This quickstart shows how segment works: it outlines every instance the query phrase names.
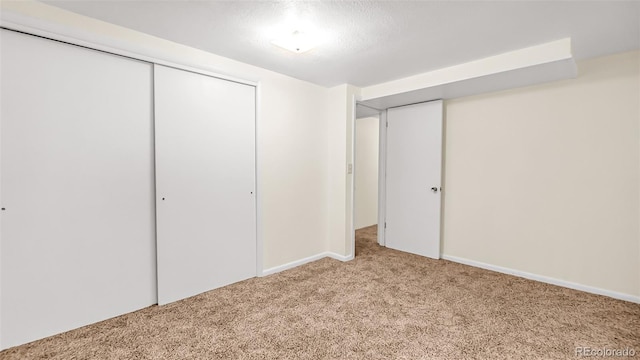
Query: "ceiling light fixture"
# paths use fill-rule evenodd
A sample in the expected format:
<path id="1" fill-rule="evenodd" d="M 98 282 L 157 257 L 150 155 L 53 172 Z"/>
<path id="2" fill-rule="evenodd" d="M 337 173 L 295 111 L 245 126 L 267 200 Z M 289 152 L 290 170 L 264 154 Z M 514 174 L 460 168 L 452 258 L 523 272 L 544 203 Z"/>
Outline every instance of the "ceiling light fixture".
<path id="1" fill-rule="evenodd" d="M 294 32 L 271 41 L 275 45 L 295 53 L 303 53 L 311 49 L 315 46 L 313 39 L 304 33 L 296 30 Z"/>

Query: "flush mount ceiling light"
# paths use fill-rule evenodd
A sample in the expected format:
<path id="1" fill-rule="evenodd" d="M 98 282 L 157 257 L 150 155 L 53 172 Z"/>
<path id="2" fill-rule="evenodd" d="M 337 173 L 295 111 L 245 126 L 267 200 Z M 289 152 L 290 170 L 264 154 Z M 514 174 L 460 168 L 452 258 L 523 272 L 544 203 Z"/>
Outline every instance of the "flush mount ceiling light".
<path id="1" fill-rule="evenodd" d="M 275 45 L 295 53 L 303 53 L 311 49 L 315 46 L 313 39 L 304 33 L 299 31 L 295 31 L 270 42 Z"/>

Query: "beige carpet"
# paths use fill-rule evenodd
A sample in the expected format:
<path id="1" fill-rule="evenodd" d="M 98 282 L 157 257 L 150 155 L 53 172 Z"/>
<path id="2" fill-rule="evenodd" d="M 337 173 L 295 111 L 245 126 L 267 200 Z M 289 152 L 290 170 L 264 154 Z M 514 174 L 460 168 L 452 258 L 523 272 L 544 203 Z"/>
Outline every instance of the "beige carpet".
<path id="1" fill-rule="evenodd" d="M 162 307 L 154 306 L 139 311 L 1 352 L 0 359 L 576 359 L 575 347 L 619 349 L 632 348 L 640 358 L 640 305 L 584 293 L 444 261 L 436 261 L 380 247 L 375 243 L 375 227 L 357 232 L 357 259 L 347 263 L 325 259 L 268 277 L 252 279 Z"/>

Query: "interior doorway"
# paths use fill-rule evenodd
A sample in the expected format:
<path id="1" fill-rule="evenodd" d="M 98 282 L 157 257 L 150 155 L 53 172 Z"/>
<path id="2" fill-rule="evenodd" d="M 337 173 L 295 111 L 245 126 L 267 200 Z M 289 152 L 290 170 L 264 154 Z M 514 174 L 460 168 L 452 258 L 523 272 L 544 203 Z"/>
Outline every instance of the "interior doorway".
<path id="1" fill-rule="evenodd" d="M 354 182 L 355 192 L 354 211 L 354 226 L 356 230 L 377 224 L 378 200 L 378 162 L 379 116 L 356 119 L 355 132 L 355 164 L 356 168 Z"/>
<path id="2" fill-rule="evenodd" d="M 355 255 L 358 256 L 358 241 L 377 241 L 378 212 L 379 174 L 379 157 L 380 115 L 377 109 L 364 109 L 364 112 L 360 111 L 354 125 L 354 140 L 353 199 L 353 224 L 355 247 Z"/>
<path id="3" fill-rule="evenodd" d="M 434 100 L 389 108 L 384 110 L 376 109 L 360 103 L 356 103 L 356 114 L 352 132 L 354 169 L 352 186 L 351 227 L 351 236 L 354 255 L 358 254 L 357 243 L 366 228 L 366 238 L 375 239 L 379 245 L 436 259 L 440 258 L 441 245 L 441 203 L 443 124 L 443 100 Z M 377 148 L 371 138 L 372 128 L 367 139 L 367 125 L 377 122 Z M 363 155 L 372 157 L 377 152 L 377 168 L 370 165 L 371 158 L 363 159 Z M 377 221 L 372 219 L 373 201 L 377 210 Z M 394 123 L 391 137 L 389 133 L 390 122 Z M 389 225 L 396 227 L 390 232 Z M 377 196 L 373 192 L 377 187 Z M 391 225 L 389 217 L 393 218 Z"/>

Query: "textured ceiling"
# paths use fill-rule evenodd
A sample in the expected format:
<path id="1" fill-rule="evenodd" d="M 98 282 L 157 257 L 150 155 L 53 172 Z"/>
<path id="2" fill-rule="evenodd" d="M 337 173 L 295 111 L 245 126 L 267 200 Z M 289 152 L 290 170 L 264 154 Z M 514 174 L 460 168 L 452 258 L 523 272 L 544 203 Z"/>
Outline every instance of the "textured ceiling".
<path id="1" fill-rule="evenodd" d="M 75 1 L 44 1 L 48 4 L 166 39 L 325 86 L 347 83 L 363 87 L 567 37 L 572 37 L 574 54 L 577 59 L 587 58 L 640 48 L 640 2 L 595 1 L 516 1 L 488 2 L 434 1 L 422 2 L 318 1 L 310 2 L 288 1 L 277 2 L 164 1 Z M 290 53 L 271 44 L 271 40 L 281 32 L 303 31 L 318 36 L 317 48 L 302 54 Z"/>

